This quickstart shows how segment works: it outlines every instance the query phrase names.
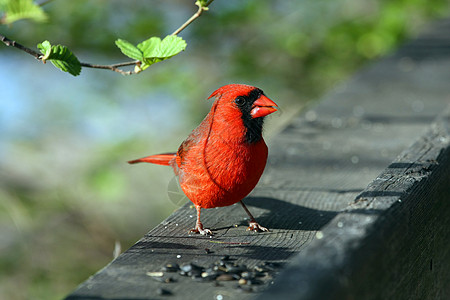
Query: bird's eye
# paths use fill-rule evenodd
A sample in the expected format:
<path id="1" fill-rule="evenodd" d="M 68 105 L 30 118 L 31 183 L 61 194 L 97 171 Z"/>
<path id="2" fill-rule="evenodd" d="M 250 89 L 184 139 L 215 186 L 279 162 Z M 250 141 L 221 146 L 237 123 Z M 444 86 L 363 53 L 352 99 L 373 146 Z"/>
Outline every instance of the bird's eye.
<path id="1" fill-rule="evenodd" d="M 245 105 L 246 101 L 247 100 L 243 97 L 240 96 L 235 99 L 235 103 L 239 106 L 241 106 Z"/>

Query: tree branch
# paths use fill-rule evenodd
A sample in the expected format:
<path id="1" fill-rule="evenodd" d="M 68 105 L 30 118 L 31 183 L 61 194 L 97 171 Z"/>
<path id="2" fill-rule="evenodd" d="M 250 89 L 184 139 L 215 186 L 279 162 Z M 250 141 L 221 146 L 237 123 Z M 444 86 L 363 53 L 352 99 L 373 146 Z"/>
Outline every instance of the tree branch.
<path id="1" fill-rule="evenodd" d="M 5 36 L 1 34 L 0 35 L 0 40 L 7 46 L 11 46 L 26 52 L 27 53 L 33 56 L 40 61 L 42 54 L 39 53 L 35 51 L 20 44 L 15 41 L 9 39 Z"/>
<path id="2" fill-rule="evenodd" d="M 115 64 L 109 65 L 100 65 L 81 62 L 81 66 L 89 68 L 105 69 L 113 71 L 124 75 L 128 75 L 135 74 L 135 71 L 124 71 L 120 69 L 120 67 L 137 65 L 141 62 L 137 60 L 136 61 L 132 61 Z M 33 56 L 38 60 L 42 60 L 42 54 L 24 46 L 20 44 L 15 41 L 8 39 L 5 35 L 0 34 L 0 40 L 7 46 L 11 46 L 18 49 L 23 51 Z M 215 0 L 209 0 L 204 6 L 197 4 L 199 7 L 196 13 L 190 17 L 187 21 L 170 35 L 177 35 L 199 17 L 200 17 L 202 13 L 208 9 L 208 6 Z M 40 4 L 43 5 L 53 0 L 47 0 Z"/>
<path id="3" fill-rule="evenodd" d="M 124 71 L 120 69 L 120 67 L 136 65 L 141 62 L 138 61 L 132 61 L 110 65 L 100 65 L 81 62 L 81 66 L 90 68 L 105 69 L 111 70 L 124 75 L 130 75 L 136 72 L 132 71 Z M 4 35 L 0 34 L 0 40 L 7 46 L 11 46 L 18 49 L 23 51 L 33 56 L 37 59 L 42 61 L 43 54 L 37 52 L 18 43 L 18 42 L 11 40 Z"/>
<path id="4" fill-rule="evenodd" d="M 129 61 L 131 62 L 127 62 L 110 65 L 101 65 L 86 63 L 80 62 L 82 63 L 80 63 L 82 67 L 92 68 L 103 69 L 107 69 L 125 75 L 130 75 L 135 73 L 137 72 L 131 71 L 124 71 L 120 69 L 119 68 L 119 67 L 136 65 L 137 64 L 141 62 L 137 61 Z"/>

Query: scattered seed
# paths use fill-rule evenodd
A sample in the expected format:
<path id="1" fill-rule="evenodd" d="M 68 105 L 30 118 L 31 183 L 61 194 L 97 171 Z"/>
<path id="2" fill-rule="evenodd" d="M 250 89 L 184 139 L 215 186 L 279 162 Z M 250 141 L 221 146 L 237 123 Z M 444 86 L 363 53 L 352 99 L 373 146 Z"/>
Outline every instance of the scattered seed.
<path id="1" fill-rule="evenodd" d="M 152 277 L 161 277 L 165 274 L 162 272 L 147 272 L 146 275 Z"/>
<path id="2" fill-rule="evenodd" d="M 246 271 L 241 273 L 241 277 L 244 279 L 254 279 L 255 277 L 255 273 L 253 272 Z"/>
<path id="3" fill-rule="evenodd" d="M 202 269 L 203 268 L 192 263 L 188 263 L 180 266 L 180 270 L 186 272 L 186 273 L 194 271 L 201 271 Z"/>
<path id="4" fill-rule="evenodd" d="M 166 272 L 177 272 L 181 275 L 191 277 L 192 281 L 203 282 L 212 282 L 216 286 L 221 286 L 220 282 L 237 280 L 238 284 L 237 288 L 244 292 L 253 292 L 263 289 L 263 284 L 273 279 L 272 274 L 283 265 L 279 263 L 265 262 L 250 269 L 245 265 L 237 264 L 229 255 L 225 255 L 208 267 L 202 267 L 191 262 L 180 265 L 176 263 L 168 263 L 158 272 L 147 272 L 146 274 L 158 282 L 169 283 L 177 281 L 172 277 L 164 276 Z M 162 288 L 158 290 L 158 295 L 172 295 L 171 291 Z M 206 253 L 211 253 L 210 249 L 205 248 Z"/>
<path id="5" fill-rule="evenodd" d="M 227 263 L 225 264 L 226 270 L 229 273 L 237 274 L 243 272 L 247 270 L 247 267 L 244 265 L 238 265 Z"/>
<path id="6" fill-rule="evenodd" d="M 237 279 L 231 274 L 223 274 L 219 275 L 216 279 L 216 280 L 221 281 L 231 281 Z"/>
<path id="7" fill-rule="evenodd" d="M 207 272 L 202 272 L 201 274 L 202 278 L 203 276 L 204 278 L 209 276 L 209 273 Z"/>
<path id="8" fill-rule="evenodd" d="M 254 267 L 254 271 L 260 273 L 266 272 L 268 271 L 264 266 L 260 265 Z"/>
<path id="9" fill-rule="evenodd" d="M 180 270 L 180 268 L 178 264 L 176 263 L 168 263 L 170 264 L 166 264 L 163 268 L 162 266 L 161 271 L 166 272 L 176 272 Z"/>

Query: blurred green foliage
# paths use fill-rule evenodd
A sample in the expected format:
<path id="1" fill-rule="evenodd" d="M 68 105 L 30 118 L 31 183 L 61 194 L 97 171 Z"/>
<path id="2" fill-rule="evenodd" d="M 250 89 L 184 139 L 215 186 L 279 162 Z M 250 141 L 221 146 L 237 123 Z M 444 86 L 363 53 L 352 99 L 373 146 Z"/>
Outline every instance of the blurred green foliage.
<path id="1" fill-rule="evenodd" d="M 166 187 L 172 176 L 169 170 L 149 166 L 129 168 L 124 161 L 144 155 L 176 149 L 180 142 L 203 117 L 209 108 L 205 98 L 216 88 L 226 83 L 237 82 L 249 83 L 261 87 L 283 108 L 291 108 L 316 98 L 326 90 L 344 80 L 365 63 L 391 52 L 408 37 L 417 33 L 430 20 L 449 15 L 448 0 L 334 0 L 271 1 L 265 0 L 216 0 L 208 11 L 181 33 L 189 46 L 181 55 L 157 65 L 146 73 L 127 77 L 103 70 L 88 70 L 75 79 L 39 63 L 28 55 L 0 45 L 0 60 L 18 87 L 10 97 L 2 96 L 0 106 L 20 111 L 23 119 L 9 118 L 4 108 L 0 126 L 14 122 L 15 130 L 2 131 L 0 198 L 0 299 L 59 299 L 111 260 L 115 241 L 120 241 L 124 250 L 178 206 L 167 200 Z M 151 36 L 167 36 L 196 11 L 195 1 L 54 0 L 43 6 L 48 21 L 36 24 L 26 20 L 0 26 L 0 31 L 10 38 L 30 47 L 44 40 L 68 46 L 81 61 L 106 64 L 121 62 L 123 56 L 113 42 L 119 37 L 136 44 Z M 15 102 L 23 103 L 19 108 L 10 105 Z M 25 96 L 14 99 L 19 92 Z M 2 87 L 5 92 L 13 87 Z"/>
<path id="2" fill-rule="evenodd" d="M 38 22 L 42 22 L 47 20 L 47 16 L 40 6 L 33 2 L 33 0 L 0 0 L 0 12 L 3 12 L 0 20 L 0 24 L 10 24 L 23 19 L 30 19 Z"/>

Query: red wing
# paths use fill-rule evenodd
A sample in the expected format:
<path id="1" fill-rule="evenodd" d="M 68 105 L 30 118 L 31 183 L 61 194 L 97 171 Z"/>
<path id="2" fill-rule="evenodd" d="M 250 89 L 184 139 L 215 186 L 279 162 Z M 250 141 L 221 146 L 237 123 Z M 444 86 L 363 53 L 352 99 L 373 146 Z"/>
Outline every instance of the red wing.
<path id="1" fill-rule="evenodd" d="M 183 163 L 183 161 L 186 154 L 189 150 L 194 144 L 195 143 L 195 139 L 191 134 L 187 139 L 183 141 L 183 142 L 178 149 L 177 153 L 176 162 L 179 168 Z"/>

